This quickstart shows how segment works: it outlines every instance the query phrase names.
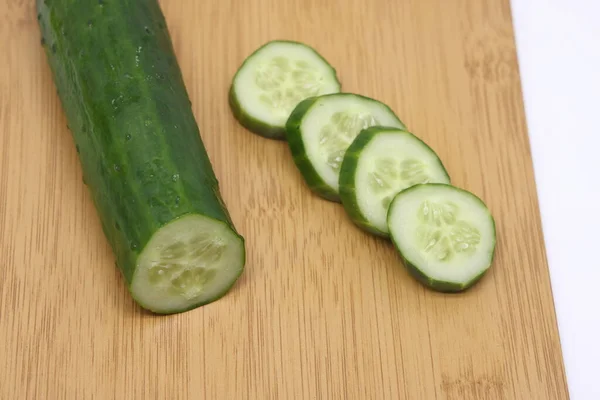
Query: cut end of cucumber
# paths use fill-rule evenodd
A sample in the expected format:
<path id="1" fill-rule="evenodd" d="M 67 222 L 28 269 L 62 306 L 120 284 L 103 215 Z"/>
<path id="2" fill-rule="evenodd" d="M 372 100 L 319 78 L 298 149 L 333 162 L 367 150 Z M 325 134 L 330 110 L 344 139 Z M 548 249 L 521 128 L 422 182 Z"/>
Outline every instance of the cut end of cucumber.
<path id="1" fill-rule="evenodd" d="M 485 204 L 474 194 L 447 184 L 418 184 L 396 195 L 392 202 L 388 215 L 388 224 L 392 238 L 407 267 L 420 281 L 433 289 L 446 292 L 461 291 L 470 287 L 480 279 L 490 267 L 494 256 L 496 241 L 495 225 L 494 220 Z"/>
<path id="2" fill-rule="evenodd" d="M 397 128 L 373 127 L 360 133 L 347 152 L 340 178 L 340 190 L 342 201 L 348 213 L 359 226 L 367 225 L 386 237 L 389 233 L 387 225 L 387 214 L 390 203 L 397 193 L 419 183 L 450 183 L 449 175 L 436 153 L 428 145 L 411 133 Z"/>
<path id="3" fill-rule="evenodd" d="M 133 296 L 141 306 L 156 313 L 167 314 L 185 311 L 211 302 L 223 296 L 235 282 L 243 270 L 245 259 L 244 241 L 224 223 L 201 215 L 194 214 L 185 216 L 170 223 L 156 232 L 138 258 L 138 263 L 130 288 Z"/>
<path id="4" fill-rule="evenodd" d="M 236 116 L 244 126 L 258 134 L 271 137 L 284 137 L 286 121 L 298 103 L 307 98 L 329 93 L 336 93 L 340 91 L 340 84 L 335 71 L 315 50 L 305 44 L 289 41 L 273 41 L 264 45 L 247 58 L 234 77 L 230 101 Z"/>

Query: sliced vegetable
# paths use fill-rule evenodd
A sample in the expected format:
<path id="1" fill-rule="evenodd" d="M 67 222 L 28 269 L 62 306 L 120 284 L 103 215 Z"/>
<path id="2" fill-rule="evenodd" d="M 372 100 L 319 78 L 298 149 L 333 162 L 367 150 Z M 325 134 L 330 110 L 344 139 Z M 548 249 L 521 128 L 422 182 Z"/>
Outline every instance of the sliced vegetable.
<path id="1" fill-rule="evenodd" d="M 286 127 L 288 141 L 294 161 L 307 184 L 313 191 L 322 197 L 334 201 L 341 201 L 339 195 L 339 173 L 345 152 L 361 130 L 376 125 L 381 125 L 405 129 L 404 125 L 388 106 L 376 100 L 360 95 L 349 93 L 337 93 L 310 98 L 300 102 L 289 117 Z"/>
<path id="2" fill-rule="evenodd" d="M 390 234 L 387 225 L 387 213 L 390 202 L 397 193 L 419 183 L 450 183 L 450 179 L 445 168 L 435 152 L 428 145 L 411 133 L 401 129 L 376 126 L 361 131 L 346 152 L 341 166 L 339 182 L 341 201 L 349 217 L 360 227 L 368 231 L 386 237 Z"/>
<path id="3" fill-rule="evenodd" d="M 245 255 L 242 241 L 229 225 L 198 213 L 193 213 L 174 220 L 156 231 L 139 255 L 131 283 L 131 290 L 135 298 L 145 307 L 156 312 L 169 313 L 183 310 L 213 301 L 225 294 L 241 273 Z"/>
<path id="4" fill-rule="evenodd" d="M 229 102 L 234 115 L 242 125 L 251 131 L 262 136 L 275 139 L 285 139 L 285 123 L 291 112 L 299 102 L 308 97 L 339 92 L 341 86 L 334 68 L 315 50 L 307 45 L 298 42 L 277 40 L 269 42 L 258 49 L 247 58 L 235 74 L 229 93 Z"/>
<path id="5" fill-rule="evenodd" d="M 198 129 L 162 13 L 157 1 L 37 0 L 38 17 L 47 56 L 80 159 L 84 178 L 98 212 L 104 233 L 114 252 L 117 263 L 135 300 L 143 307 L 157 313 L 172 313 L 185 311 L 213 301 L 224 295 L 242 273 L 245 261 L 244 239 L 236 232 L 221 196 L 218 183 Z"/>
<path id="6" fill-rule="evenodd" d="M 413 276 L 429 288 L 443 292 L 459 292 L 467 289 L 479 281 L 491 266 L 495 253 L 496 239 L 495 222 L 489 210 L 482 200 L 468 191 L 447 184 L 429 183 L 415 185 L 401 192 L 393 200 L 388 211 L 388 224 L 391 237 L 406 266 Z"/>

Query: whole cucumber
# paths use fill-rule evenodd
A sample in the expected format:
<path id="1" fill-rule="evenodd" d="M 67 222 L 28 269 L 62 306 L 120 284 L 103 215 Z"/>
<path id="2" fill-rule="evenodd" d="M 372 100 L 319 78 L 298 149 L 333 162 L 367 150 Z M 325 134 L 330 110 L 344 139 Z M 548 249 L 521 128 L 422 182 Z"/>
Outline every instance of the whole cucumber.
<path id="1" fill-rule="evenodd" d="M 199 132 L 161 8 L 156 0 L 37 0 L 37 9 L 44 47 L 63 108 L 78 152 L 84 178 L 90 191 L 105 234 L 133 297 L 143 308 L 165 314 L 185 311 L 216 300 L 225 294 L 243 272 L 245 261 L 245 240 L 235 229 L 221 196 L 217 179 Z"/>

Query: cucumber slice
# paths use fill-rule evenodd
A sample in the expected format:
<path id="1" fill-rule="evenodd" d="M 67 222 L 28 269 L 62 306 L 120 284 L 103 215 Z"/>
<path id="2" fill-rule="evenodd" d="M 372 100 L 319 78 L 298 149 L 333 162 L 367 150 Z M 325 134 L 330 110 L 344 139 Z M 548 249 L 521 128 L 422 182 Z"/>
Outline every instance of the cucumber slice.
<path id="1" fill-rule="evenodd" d="M 245 256 L 243 240 L 230 229 L 227 224 L 208 217 L 196 214 L 191 214 L 171 222 L 156 232 L 140 254 L 137 267 L 134 273 L 130 290 L 133 296 L 141 306 L 156 313 L 170 314 L 187 310 L 209 303 L 223 296 L 235 282 L 243 270 Z"/>
<path id="2" fill-rule="evenodd" d="M 313 48 L 299 42 L 278 40 L 269 42 L 258 49 L 247 58 L 235 74 L 229 93 L 229 103 L 235 117 L 242 125 L 251 131 L 262 136 L 274 139 L 285 139 L 285 123 L 291 112 L 300 101 L 306 98 L 323 94 L 339 92 L 341 87 L 335 69 Z"/>
<path id="3" fill-rule="evenodd" d="M 388 106 L 376 100 L 361 95 L 350 93 L 336 93 L 306 99 L 299 103 L 290 116 L 286 125 L 288 143 L 295 163 L 309 187 L 316 193 L 326 199 L 339 202 L 339 174 L 344 155 L 349 146 L 361 130 L 376 125 L 381 125 L 405 129 L 404 125 Z"/>
<path id="4" fill-rule="evenodd" d="M 450 183 L 449 175 L 437 155 L 428 145 L 411 133 L 400 129 L 376 126 L 363 130 L 356 138 L 346 152 L 341 166 L 339 182 L 341 201 L 349 217 L 360 227 L 369 232 L 385 237 L 389 236 L 387 221 L 387 212 L 391 201 L 398 192 L 419 183 Z"/>
<path id="5" fill-rule="evenodd" d="M 487 207 L 481 199 L 467 191 L 447 184 L 430 183 L 415 185 L 401 192 L 393 200 L 388 211 L 388 224 L 392 240 L 411 274 L 429 288 L 442 292 L 458 292 L 468 289 L 481 279 L 491 266 L 495 253 L 496 240 L 495 221 Z"/>

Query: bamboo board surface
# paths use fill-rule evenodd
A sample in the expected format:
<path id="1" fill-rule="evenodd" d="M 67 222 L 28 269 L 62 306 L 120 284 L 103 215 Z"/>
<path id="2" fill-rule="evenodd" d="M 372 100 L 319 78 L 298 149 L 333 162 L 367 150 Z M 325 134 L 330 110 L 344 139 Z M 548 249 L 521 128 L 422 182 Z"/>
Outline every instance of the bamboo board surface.
<path id="1" fill-rule="evenodd" d="M 183 314 L 158 318 L 142 311 L 132 301 L 119 274 L 82 179 L 76 154 L 42 49 L 32 1 L 0 0 L 0 47 L 4 52 L 0 75 L 0 399 L 425 399 L 568 399 L 542 234 L 508 0 L 246 0 L 161 1 L 198 122 L 234 222 L 247 240 L 248 259 L 245 272 L 229 294 L 217 302 Z M 310 193 L 294 166 L 285 143 L 256 137 L 235 122 L 227 105 L 227 88 L 237 67 L 256 47 L 274 38 L 299 40 L 314 46 L 338 71 L 344 90 L 371 96 L 389 104 L 407 125 L 439 153 L 455 184 L 482 196 L 496 218 L 498 237 L 497 258 L 488 275 L 470 291 L 459 295 L 444 295 L 426 290 L 406 273 L 390 243 L 362 232 L 349 221 L 340 205 L 319 199 Z"/>

